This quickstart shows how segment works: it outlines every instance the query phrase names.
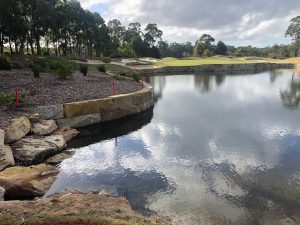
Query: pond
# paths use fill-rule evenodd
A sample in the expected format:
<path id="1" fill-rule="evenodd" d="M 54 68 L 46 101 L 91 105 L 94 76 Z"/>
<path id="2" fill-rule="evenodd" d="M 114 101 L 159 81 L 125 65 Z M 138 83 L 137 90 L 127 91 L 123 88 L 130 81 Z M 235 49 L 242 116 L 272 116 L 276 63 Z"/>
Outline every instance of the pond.
<path id="1" fill-rule="evenodd" d="M 147 214 L 155 212 L 186 224 L 283 224 L 293 221 L 300 222 L 300 121 L 300 77 L 291 70 L 277 70 L 255 74 L 238 74 L 234 75 L 218 74 L 177 75 L 167 76 L 152 76 L 147 79 L 152 85 L 155 98 L 154 108 L 140 114 L 122 120 L 82 129 L 79 137 L 70 143 L 69 147 L 76 149 L 76 153 L 73 158 L 64 161 L 60 166 L 61 172 L 48 194 L 67 190 L 78 190 L 82 191 L 103 190 L 111 194 L 127 197 L 134 209 Z"/>

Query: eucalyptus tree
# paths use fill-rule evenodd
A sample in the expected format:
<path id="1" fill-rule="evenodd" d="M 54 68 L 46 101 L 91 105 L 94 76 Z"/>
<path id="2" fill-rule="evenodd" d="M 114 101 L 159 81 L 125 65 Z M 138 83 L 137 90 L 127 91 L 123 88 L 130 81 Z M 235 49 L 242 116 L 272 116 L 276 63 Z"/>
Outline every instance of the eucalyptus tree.
<path id="1" fill-rule="evenodd" d="M 154 24 L 150 23 L 146 26 L 145 30 L 144 39 L 146 43 L 148 43 L 150 47 L 154 47 L 157 42 L 162 40 L 163 31 L 159 30 L 157 24 Z"/>
<path id="2" fill-rule="evenodd" d="M 199 56 L 203 56 L 205 52 L 205 50 L 212 51 L 214 50 L 214 44 L 213 44 L 215 40 L 213 37 L 208 34 L 204 34 L 196 41 L 195 45 L 194 54 Z"/>
<path id="3" fill-rule="evenodd" d="M 115 19 L 109 21 L 107 26 L 108 28 L 109 35 L 111 40 L 111 51 L 114 56 L 118 55 L 118 49 L 122 46 L 124 33 L 126 29 L 119 20 Z"/>
<path id="4" fill-rule="evenodd" d="M 298 52 L 300 45 L 300 16 L 295 16 L 291 21 L 291 23 L 287 29 L 286 34 L 284 35 L 288 36 L 292 37 L 292 38 L 294 42 L 294 56 L 296 57 L 298 56 Z"/>
<path id="5" fill-rule="evenodd" d="M 53 4 L 54 3 L 53 1 L 41 0 L 23 0 L 24 2 L 23 8 L 24 6 L 27 12 L 27 14 L 28 32 L 27 38 L 31 46 L 33 45 L 33 42 L 35 42 L 37 53 L 39 56 L 42 52 L 41 51 L 41 38 L 45 36 L 48 32 L 51 26 L 52 20 L 52 18 L 55 13 L 55 8 Z M 33 52 L 33 47 L 32 50 Z"/>
<path id="6" fill-rule="evenodd" d="M 227 47 L 224 42 L 220 41 L 219 41 L 216 46 L 215 50 L 215 54 L 220 55 L 227 55 Z"/>
<path id="7" fill-rule="evenodd" d="M 26 36 L 27 30 L 28 28 L 26 22 L 26 16 L 23 5 L 21 0 L 1 0 L 0 3 L 0 50 L 3 55 L 4 47 L 4 43 L 8 42 L 12 53 L 12 41 L 14 44 L 16 53 L 20 52 L 22 53 L 25 46 Z"/>

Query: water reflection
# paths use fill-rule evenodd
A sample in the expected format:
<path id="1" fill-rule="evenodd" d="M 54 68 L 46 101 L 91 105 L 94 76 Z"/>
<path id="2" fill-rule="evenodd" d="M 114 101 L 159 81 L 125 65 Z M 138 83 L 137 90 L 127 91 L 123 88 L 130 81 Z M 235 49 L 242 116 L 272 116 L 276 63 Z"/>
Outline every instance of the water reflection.
<path id="1" fill-rule="evenodd" d="M 217 75 L 156 76 L 150 78 L 157 100 L 151 122 L 142 127 L 132 125 L 133 130 L 109 135 L 112 131 L 116 131 L 125 124 L 116 124 L 97 133 L 94 128 L 85 129 L 88 134 L 83 145 L 77 143 L 72 146 L 86 146 L 78 149 L 74 157 L 61 163 L 61 174 L 49 193 L 63 190 L 67 188 L 85 190 L 102 188 L 112 193 L 123 195 L 128 192 L 129 199 L 136 209 L 154 211 L 160 214 L 169 216 L 175 220 L 187 224 L 280 224 L 287 221 L 299 223 L 300 195 L 300 175 L 299 154 L 300 141 L 299 110 L 287 110 L 282 106 L 281 93 L 289 85 L 293 75 L 291 71 L 286 70 L 273 73 L 268 72 L 252 75 L 221 76 Z M 133 124 L 140 120 L 133 118 L 125 123 Z M 87 146 L 89 142 L 94 144 Z"/>
<path id="2" fill-rule="evenodd" d="M 295 77 L 294 73 L 290 82 L 287 89 L 283 91 L 281 91 L 281 96 L 283 104 L 286 107 L 293 110 L 296 109 L 298 109 L 300 101 L 300 76 Z"/>

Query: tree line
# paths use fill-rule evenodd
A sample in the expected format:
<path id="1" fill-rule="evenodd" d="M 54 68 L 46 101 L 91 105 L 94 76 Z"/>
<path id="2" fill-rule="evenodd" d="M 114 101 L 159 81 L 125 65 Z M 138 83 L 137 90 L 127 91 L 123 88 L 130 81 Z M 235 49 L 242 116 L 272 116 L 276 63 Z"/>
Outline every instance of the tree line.
<path id="1" fill-rule="evenodd" d="M 293 18 L 286 32 L 286 36 L 292 36 L 293 42 L 289 45 L 275 45 L 271 47 L 259 48 L 248 46 L 236 47 L 227 45 L 221 41 L 215 43 L 215 39 L 209 34 L 203 34 L 193 45 L 191 42 L 181 43 L 169 43 L 162 40 L 163 33 L 155 23 L 149 23 L 144 30 L 139 22 L 131 23 L 126 27 L 119 20 L 114 19 L 106 23 L 99 13 L 89 11 L 82 8 L 78 0 L 0 0 L 0 54 L 4 53 L 5 47 L 7 47 L 10 53 L 41 55 L 47 55 L 54 54 L 60 56 L 103 57 L 101 56 L 118 57 L 173 57 L 180 58 L 194 56 L 206 57 L 216 55 L 249 56 L 281 58 L 298 56 L 300 47 L 300 16 Z"/>
<path id="2" fill-rule="evenodd" d="M 83 9 L 78 0 L 0 0 L 0 54 L 4 53 L 4 46 L 9 46 L 10 53 L 24 54 L 24 53 L 40 55 L 44 54 L 49 55 L 52 51 L 57 56 L 83 56 L 90 57 L 94 56 L 98 57 L 103 56 L 118 56 L 125 57 L 146 56 L 159 57 L 159 51 L 156 45 L 157 41 L 161 38 L 163 32 L 158 29 L 156 24 L 148 24 L 143 33 L 140 23 L 132 23 L 126 28 L 117 20 L 109 21 L 107 25 L 99 13 L 89 11 Z"/>

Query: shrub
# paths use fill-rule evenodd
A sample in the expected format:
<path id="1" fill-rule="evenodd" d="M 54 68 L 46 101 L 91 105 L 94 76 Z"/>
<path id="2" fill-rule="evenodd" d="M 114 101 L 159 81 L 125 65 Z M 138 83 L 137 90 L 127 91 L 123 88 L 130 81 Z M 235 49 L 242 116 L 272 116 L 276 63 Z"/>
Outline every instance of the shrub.
<path id="1" fill-rule="evenodd" d="M 124 80 L 125 78 L 119 75 L 116 75 L 112 77 L 116 80 Z"/>
<path id="2" fill-rule="evenodd" d="M 80 72 L 85 76 L 87 76 L 88 70 L 88 65 L 86 64 L 80 64 Z"/>
<path id="3" fill-rule="evenodd" d="M 38 78 L 39 77 L 40 77 L 41 68 L 37 65 L 33 64 L 31 67 L 32 71 L 33 71 L 34 77 Z"/>
<path id="4" fill-rule="evenodd" d="M 67 77 L 72 75 L 74 70 L 73 65 L 68 63 L 60 63 L 57 65 L 58 67 L 56 70 L 56 72 L 60 79 L 65 79 Z"/>
<path id="5" fill-rule="evenodd" d="M 8 94 L 1 92 L 0 93 L 0 103 L 3 104 L 11 104 L 15 103 L 16 99 L 17 98 L 13 95 Z M 25 95 L 24 93 L 20 93 L 19 97 L 19 101 L 20 103 L 24 102 Z"/>
<path id="6" fill-rule="evenodd" d="M 40 67 L 41 68 L 42 68 L 46 69 L 47 67 L 48 62 L 47 59 L 41 58 L 37 58 L 35 59 L 34 60 L 34 64 Z"/>
<path id="7" fill-rule="evenodd" d="M 134 80 L 138 82 L 139 82 L 140 78 L 140 75 L 138 73 L 134 72 L 130 74 L 130 77 Z"/>
<path id="8" fill-rule="evenodd" d="M 11 64 L 5 56 L 0 56 L 0 70 L 11 70 Z"/>
<path id="9" fill-rule="evenodd" d="M 98 65 L 97 68 L 99 72 L 101 72 L 106 73 L 106 69 L 104 65 Z"/>

